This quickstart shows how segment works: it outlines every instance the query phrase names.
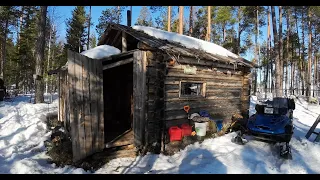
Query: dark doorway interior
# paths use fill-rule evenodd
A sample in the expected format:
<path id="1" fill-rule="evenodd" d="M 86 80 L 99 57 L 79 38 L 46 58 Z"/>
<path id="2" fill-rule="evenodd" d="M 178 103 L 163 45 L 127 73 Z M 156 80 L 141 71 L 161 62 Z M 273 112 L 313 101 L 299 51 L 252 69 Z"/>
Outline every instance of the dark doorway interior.
<path id="1" fill-rule="evenodd" d="M 104 93 L 104 118 L 105 140 L 105 144 L 113 140 L 120 135 L 127 131 L 132 129 L 133 115 L 132 116 L 133 109 L 132 105 L 133 83 L 133 62 L 113 68 L 109 69 L 103 71 Z"/>

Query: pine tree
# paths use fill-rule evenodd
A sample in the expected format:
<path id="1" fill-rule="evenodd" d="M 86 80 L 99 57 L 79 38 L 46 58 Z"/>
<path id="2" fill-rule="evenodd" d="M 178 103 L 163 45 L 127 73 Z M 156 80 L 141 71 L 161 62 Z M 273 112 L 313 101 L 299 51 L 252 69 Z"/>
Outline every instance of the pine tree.
<path id="1" fill-rule="evenodd" d="M 229 25 L 233 25 L 236 21 L 235 17 L 234 19 L 232 14 L 233 10 L 231 6 L 218 6 L 217 15 L 215 19 L 215 23 L 219 26 L 221 27 L 222 32 L 221 32 L 223 35 L 223 40 L 221 41 L 225 42 L 226 36 L 227 26 Z"/>
<path id="2" fill-rule="evenodd" d="M 106 29 L 109 24 L 112 23 L 117 23 L 118 21 L 118 14 L 120 19 L 121 19 L 122 15 L 122 10 L 126 7 L 124 6 L 120 6 L 120 10 L 119 12 L 117 6 L 114 6 L 110 8 L 105 9 L 107 10 L 102 11 L 102 15 L 100 16 L 98 20 L 98 24 L 96 26 L 96 30 L 98 34 L 98 37 L 102 37 L 101 36 Z"/>
<path id="3" fill-rule="evenodd" d="M 151 14 L 146 6 L 143 6 L 140 11 L 140 13 L 138 17 L 137 22 L 136 21 L 135 25 L 148 26 L 152 27 L 153 25 Z"/>
<path id="4" fill-rule="evenodd" d="M 66 39 L 67 43 L 65 45 L 66 49 L 77 52 L 81 53 L 84 49 L 84 46 L 86 46 L 86 35 L 87 37 L 86 30 L 86 14 L 84 6 L 76 6 L 76 7 L 73 11 L 72 16 L 71 18 L 67 20 L 67 30 Z"/>
<path id="5" fill-rule="evenodd" d="M 97 46 L 97 39 L 95 33 L 93 33 L 95 32 L 91 33 L 90 38 L 90 48 L 93 48 Z"/>
<path id="6" fill-rule="evenodd" d="M 15 20 L 18 15 L 18 11 L 16 6 L 0 6 L 0 24 L 1 48 L 2 52 L 1 50 L 0 69 L 0 77 L 5 81 L 4 73 L 5 69 L 4 67 L 6 66 L 7 54 L 6 48 L 8 35 L 9 34 L 11 33 L 11 27 L 16 23 Z"/>
<path id="7" fill-rule="evenodd" d="M 38 18 L 37 15 L 37 11 L 38 11 L 37 7 L 33 6 L 25 6 L 23 9 L 23 22 L 21 27 L 20 36 L 20 40 L 18 44 L 17 59 L 18 64 L 20 70 L 19 75 L 17 78 L 20 82 L 19 84 L 23 86 L 24 93 L 26 93 L 30 90 L 33 89 L 33 75 L 35 72 L 35 66 L 34 68 L 35 60 L 35 44 L 37 36 L 37 31 L 36 22 Z"/>

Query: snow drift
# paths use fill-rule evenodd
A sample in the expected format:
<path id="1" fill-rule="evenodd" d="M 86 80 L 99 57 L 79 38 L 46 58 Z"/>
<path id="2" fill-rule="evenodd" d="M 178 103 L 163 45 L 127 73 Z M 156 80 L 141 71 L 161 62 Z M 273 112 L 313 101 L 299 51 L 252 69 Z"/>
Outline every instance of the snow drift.
<path id="1" fill-rule="evenodd" d="M 179 43 L 188 48 L 192 48 L 202 50 L 204 51 L 212 54 L 216 54 L 227 57 L 229 56 L 234 58 L 238 58 L 239 56 L 220 46 L 214 43 L 209 42 L 195 38 L 188 36 L 179 34 L 172 32 L 165 31 L 151 27 L 141 26 L 133 26 L 133 29 L 139 30 L 144 32 L 149 35 L 157 38 L 160 39 L 171 41 Z"/>

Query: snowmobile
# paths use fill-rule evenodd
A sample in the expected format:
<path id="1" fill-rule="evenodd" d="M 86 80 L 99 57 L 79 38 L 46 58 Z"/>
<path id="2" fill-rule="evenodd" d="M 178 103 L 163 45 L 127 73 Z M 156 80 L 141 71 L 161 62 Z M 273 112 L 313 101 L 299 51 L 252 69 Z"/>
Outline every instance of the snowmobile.
<path id="1" fill-rule="evenodd" d="M 262 101 L 258 102 L 255 107 L 256 113 L 249 117 L 245 122 L 243 121 L 236 122 L 233 130 L 236 130 L 237 136 L 232 139 L 232 142 L 239 144 L 245 144 L 248 140 L 242 136 L 244 135 L 252 136 L 256 139 L 280 144 L 280 157 L 287 159 L 292 159 L 291 150 L 289 143 L 292 137 L 294 128 L 293 123 L 293 111 L 295 108 L 295 103 L 293 99 L 287 98 L 277 97 L 272 100 Z"/>

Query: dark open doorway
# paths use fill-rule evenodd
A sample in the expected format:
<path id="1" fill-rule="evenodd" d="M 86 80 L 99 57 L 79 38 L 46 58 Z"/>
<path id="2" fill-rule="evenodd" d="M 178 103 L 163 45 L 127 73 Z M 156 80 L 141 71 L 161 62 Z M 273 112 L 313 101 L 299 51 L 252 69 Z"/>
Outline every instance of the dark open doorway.
<path id="1" fill-rule="evenodd" d="M 108 143 L 126 132 L 132 134 L 133 110 L 133 103 L 132 99 L 133 89 L 133 62 L 127 64 L 105 70 L 104 70 L 103 74 L 104 84 L 104 119 L 105 139 L 105 143 Z M 129 138 L 133 140 L 133 136 Z"/>

